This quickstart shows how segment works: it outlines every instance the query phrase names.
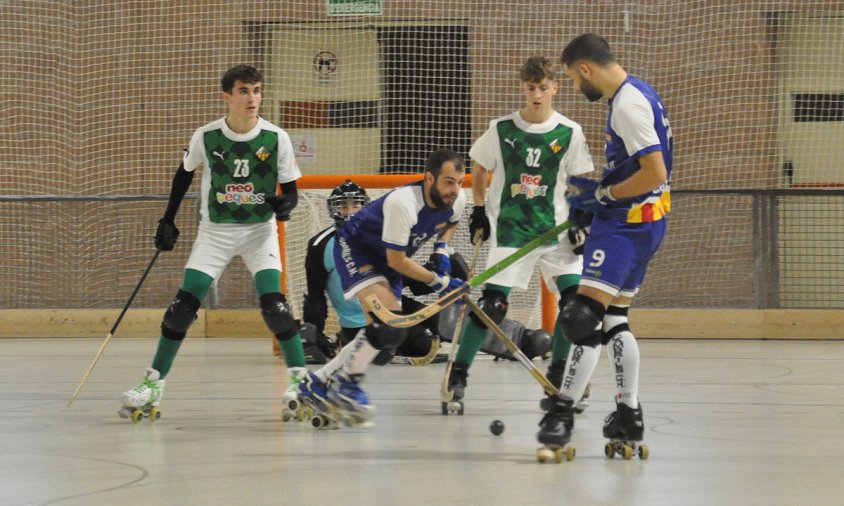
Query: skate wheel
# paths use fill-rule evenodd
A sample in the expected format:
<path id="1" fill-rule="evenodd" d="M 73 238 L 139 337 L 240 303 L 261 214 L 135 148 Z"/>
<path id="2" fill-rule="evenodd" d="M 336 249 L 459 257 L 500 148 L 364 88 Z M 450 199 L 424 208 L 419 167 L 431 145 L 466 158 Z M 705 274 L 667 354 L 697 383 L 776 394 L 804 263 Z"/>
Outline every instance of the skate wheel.
<path id="1" fill-rule="evenodd" d="M 446 402 L 441 402 L 441 414 L 444 415 L 448 415 L 449 413 L 448 403 Z"/>
<path id="2" fill-rule="evenodd" d="M 142 419 L 144 415 L 142 410 L 138 409 L 136 409 L 132 411 L 131 415 L 131 419 L 133 423 L 137 423 Z"/>
<path id="3" fill-rule="evenodd" d="M 638 456 L 640 460 L 647 460 L 649 456 L 649 449 L 647 445 L 640 445 L 638 449 Z"/>
<path id="4" fill-rule="evenodd" d="M 633 454 L 633 448 L 627 444 L 623 444 L 620 453 L 624 460 L 629 460 L 632 458 Z"/>
<path id="5" fill-rule="evenodd" d="M 312 427 L 316 429 L 320 429 L 327 425 L 328 421 L 323 415 L 316 415 L 311 419 L 311 423 Z"/>
<path id="6" fill-rule="evenodd" d="M 148 417 L 149 417 L 151 422 L 156 422 L 161 417 L 161 413 L 159 409 L 156 407 L 152 407 L 148 413 Z"/>
<path id="7" fill-rule="evenodd" d="M 611 459 L 614 458 L 615 452 L 615 448 L 613 444 L 609 442 L 605 444 L 604 452 L 605 450 L 605 456 Z"/>
<path id="8" fill-rule="evenodd" d="M 464 415 L 464 406 L 462 402 L 463 401 L 457 401 L 458 406 L 457 412 L 460 416 Z"/>
<path id="9" fill-rule="evenodd" d="M 576 455 L 576 448 L 573 446 L 569 446 L 565 448 L 565 455 L 566 461 L 570 462 L 574 460 Z"/>
<path id="10" fill-rule="evenodd" d="M 306 416 L 305 413 L 304 409 L 301 409 L 295 412 L 295 420 L 299 422 L 300 422 L 304 421 Z"/>
<path id="11" fill-rule="evenodd" d="M 549 462 L 555 458 L 554 452 L 550 448 L 542 447 L 537 449 L 536 453 L 536 457 L 539 463 L 544 463 Z"/>
<path id="12" fill-rule="evenodd" d="M 287 405 L 288 409 L 292 412 L 296 412 L 300 409 L 300 404 L 298 400 L 296 399 L 292 399 L 288 401 Z"/>
<path id="13" fill-rule="evenodd" d="M 290 413 L 285 410 L 282 414 L 282 421 L 284 422 L 288 422 L 293 419 L 293 417 Z"/>
<path id="14" fill-rule="evenodd" d="M 554 459 L 557 464 L 562 463 L 564 458 L 564 450 L 561 448 L 559 448 L 554 451 Z"/>

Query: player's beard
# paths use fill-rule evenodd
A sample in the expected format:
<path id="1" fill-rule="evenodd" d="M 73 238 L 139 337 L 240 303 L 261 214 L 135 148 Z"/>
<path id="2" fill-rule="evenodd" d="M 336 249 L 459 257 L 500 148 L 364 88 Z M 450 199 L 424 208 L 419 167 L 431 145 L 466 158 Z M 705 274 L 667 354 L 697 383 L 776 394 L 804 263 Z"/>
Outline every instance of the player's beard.
<path id="1" fill-rule="evenodd" d="M 441 211 L 451 209 L 454 203 L 448 204 L 443 200 L 442 195 L 433 184 L 430 189 L 430 198 L 436 209 Z"/>
<path id="2" fill-rule="evenodd" d="M 595 102 L 601 99 L 603 96 L 602 92 L 596 88 L 593 84 L 582 78 L 580 84 L 580 90 L 590 102 Z"/>

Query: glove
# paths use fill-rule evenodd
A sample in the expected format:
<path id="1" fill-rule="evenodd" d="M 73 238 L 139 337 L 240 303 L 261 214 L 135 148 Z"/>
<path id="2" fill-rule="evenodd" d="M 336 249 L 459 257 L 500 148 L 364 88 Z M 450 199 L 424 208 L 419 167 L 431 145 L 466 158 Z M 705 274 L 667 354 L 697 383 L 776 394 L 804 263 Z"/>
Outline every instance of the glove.
<path id="1" fill-rule="evenodd" d="M 475 242 L 475 237 L 478 230 L 482 231 L 481 241 L 484 242 L 489 239 L 491 232 L 491 226 L 488 218 L 485 212 L 485 206 L 481 205 L 475 205 L 471 214 L 469 224 L 470 240 L 474 246 Z"/>
<path id="2" fill-rule="evenodd" d="M 612 196 L 608 187 L 601 186 L 598 182 L 586 178 L 574 176 L 569 179 L 569 183 L 582 191 L 576 195 L 566 197 L 572 211 L 577 209 L 594 214 L 600 214 L 612 202 L 616 200 Z"/>
<path id="3" fill-rule="evenodd" d="M 180 234 L 180 232 L 171 219 L 162 218 L 158 223 L 154 241 L 157 249 L 161 249 L 163 251 L 173 251 L 176 241 Z"/>
<path id="4" fill-rule="evenodd" d="M 444 242 L 436 242 L 434 245 L 434 252 L 430 255 L 428 263 L 432 266 L 429 269 L 440 275 L 449 275 L 451 272 L 451 263 L 449 254 L 447 248 L 447 244 Z"/>
<path id="5" fill-rule="evenodd" d="M 276 215 L 276 219 L 279 221 L 289 221 L 291 213 L 295 206 L 285 195 L 272 195 L 266 197 L 266 201 L 272 208 Z"/>
<path id="6" fill-rule="evenodd" d="M 593 214 L 578 209 L 571 209 L 569 217 L 571 225 L 567 232 L 568 239 L 572 245 L 573 251 L 576 255 L 582 255 L 584 250 L 585 241 L 590 231 Z"/>
<path id="7" fill-rule="evenodd" d="M 427 285 L 439 294 L 443 294 L 454 290 L 465 284 L 464 281 L 456 278 L 452 278 L 448 275 L 442 275 L 434 273 L 435 276 L 433 281 Z"/>

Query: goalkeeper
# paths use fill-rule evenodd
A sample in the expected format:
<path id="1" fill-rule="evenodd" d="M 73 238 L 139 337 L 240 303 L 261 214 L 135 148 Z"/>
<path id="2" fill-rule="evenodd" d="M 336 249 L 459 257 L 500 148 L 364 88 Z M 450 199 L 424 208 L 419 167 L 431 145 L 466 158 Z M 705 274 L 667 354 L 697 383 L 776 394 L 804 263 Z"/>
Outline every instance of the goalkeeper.
<path id="1" fill-rule="evenodd" d="M 137 414 L 158 406 L 164 393 L 165 379 L 187 332 L 197 317 L 197 312 L 213 281 L 218 278 L 234 256 L 241 256 L 254 278 L 263 319 L 281 345 L 289 372 L 290 384 L 283 400 L 294 395 L 300 379 L 306 372 L 298 324 L 280 288 L 281 265 L 276 220 L 287 221 L 297 202 L 296 180 L 301 177 L 288 133 L 258 116 L 258 111 L 262 101 L 263 74 L 252 66 L 240 65 L 227 70 L 221 79 L 222 98 L 228 107 L 227 115 L 196 130 L 173 180 L 168 206 L 156 229 L 155 246 L 163 251 L 172 251 L 180 232 L 174 222 L 179 206 L 191 184 L 197 167 L 203 165 L 199 228 L 185 271 L 181 288 L 164 315 L 157 349 L 141 383 L 123 394 L 119 415 L 137 420 Z M 283 195 L 276 195 L 276 188 L 280 183 Z"/>
<path id="2" fill-rule="evenodd" d="M 550 61 L 543 57 L 529 57 L 520 69 L 521 87 L 526 103 L 521 109 L 491 122 L 489 128 L 473 145 L 469 153 L 473 163 L 472 189 L 474 205 L 470 220 L 470 237 L 475 238 L 477 231 L 482 231 L 484 241 L 491 241 L 486 266 L 493 265 L 551 228 L 567 220 L 569 211 L 565 196 L 567 176 L 589 173 L 594 169 L 581 126 L 554 110 L 552 101 L 559 88 Z M 509 292 L 514 288 L 526 290 L 534 268 L 537 263 L 548 287 L 560 293 L 560 308 L 576 294 L 582 267 L 582 248 L 591 215 L 579 215 L 579 221 L 568 230 L 567 239 L 540 247 L 491 279 L 485 286 L 478 304 L 496 323 L 502 322 L 507 314 Z M 467 385 L 468 371 L 486 336 L 486 326 L 472 313 L 463 333 L 448 384 L 456 400 L 462 399 Z M 552 359 L 547 378 L 559 388 L 571 344 L 565 338 L 558 321 L 553 336 Z M 488 206 L 484 206 L 488 170 L 492 172 Z"/>

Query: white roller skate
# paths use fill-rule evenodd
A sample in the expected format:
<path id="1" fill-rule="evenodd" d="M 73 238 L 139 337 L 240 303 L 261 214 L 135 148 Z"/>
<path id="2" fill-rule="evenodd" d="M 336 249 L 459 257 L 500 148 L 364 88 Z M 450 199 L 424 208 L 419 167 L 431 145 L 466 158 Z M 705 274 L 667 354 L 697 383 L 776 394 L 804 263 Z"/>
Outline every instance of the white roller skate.
<path id="1" fill-rule="evenodd" d="M 348 374 L 339 370 L 331 379 L 331 383 L 328 390 L 328 398 L 337 410 L 339 417 L 343 423 L 350 427 L 361 426 L 367 427 L 372 425 L 371 419 L 374 415 L 375 408 L 369 401 L 368 394 L 358 385 L 363 379 L 364 374 Z"/>
<path id="2" fill-rule="evenodd" d="M 283 411 L 282 412 L 282 419 L 286 422 L 291 420 L 302 421 L 308 418 L 312 415 L 312 411 L 307 409 L 299 400 L 299 386 L 302 381 L 308 374 L 308 370 L 304 367 L 291 367 L 289 370 L 289 385 L 282 398 Z"/>
<path id="3" fill-rule="evenodd" d="M 160 379 L 160 373 L 155 369 L 146 367 L 144 380 L 137 386 L 123 393 L 121 398 L 123 406 L 117 413 L 123 418 L 130 418 L 134 423 L 138 423 L 142 418 L 146 417 L 154 422 L 161 417 L 161 413 L 158 408 L 164 392 L 165 380 Z"/>

